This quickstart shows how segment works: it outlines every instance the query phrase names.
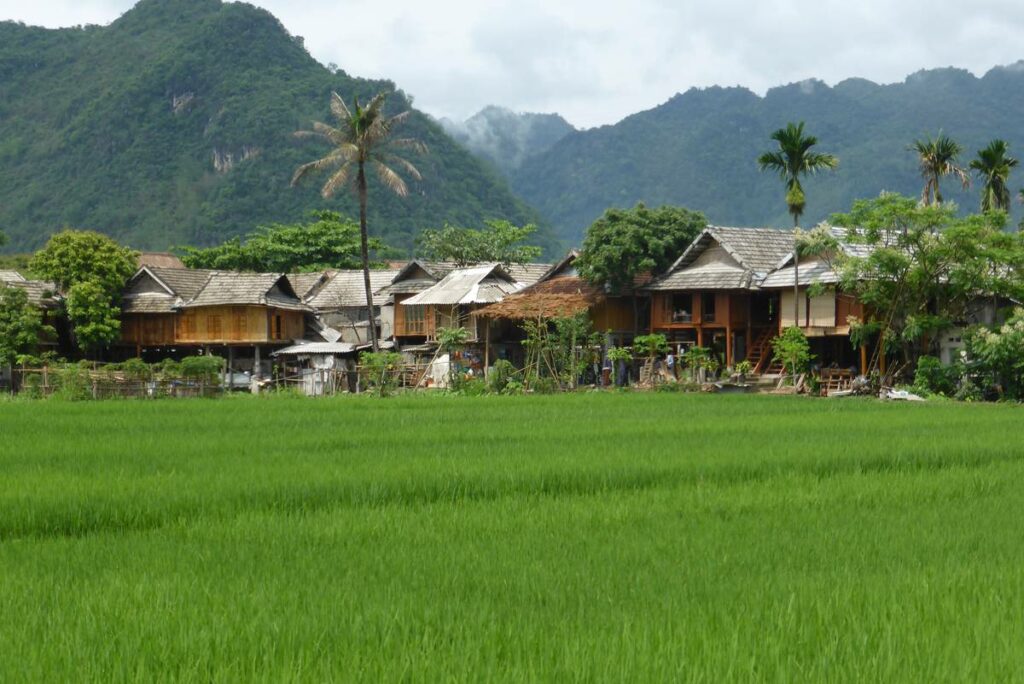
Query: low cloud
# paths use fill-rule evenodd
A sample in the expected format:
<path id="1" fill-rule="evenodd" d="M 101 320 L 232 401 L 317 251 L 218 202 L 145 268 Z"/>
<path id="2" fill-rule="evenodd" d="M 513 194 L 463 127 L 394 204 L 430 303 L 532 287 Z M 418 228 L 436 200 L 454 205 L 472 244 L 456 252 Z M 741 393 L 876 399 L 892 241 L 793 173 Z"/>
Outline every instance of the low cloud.
<path id="1" fill-rule="evenodd" d="M 566 0 L 556 3 L 527 0 L 439 0 L 429 3 L 405 0 L 385 4 L 330 0 L 253 0 L 278 16 L 291 32 L 303 36 L 313 55 L 324 63 L 334 62 L 356 76 L 389 78 L 415 97 L 418 106 L 435 115 L 462 120 L 489 103 L 520 111 L 556 111 L 580 127 L 612 123 L 633 112 L 654 106 L 693 86 L 742 85 L 762 93 L 772 86 L 818 78 L 830 84 L 852 76 L 893 83 L 922 68 L 958 66 L 979 74 L 996 65 L 1012 63 L 1024 57 L 1024 3 L 1006 0 L 982 0 L 969 6 L 950 1 L 826 0 L 721 0 L 717 2 L 634 0 L 628 4 L 589 0 Z M 44 3 L 0 0 L 0 17 L 51 26 L 110 22 L 133 3 L 115 0 L 48 0 Z"/>

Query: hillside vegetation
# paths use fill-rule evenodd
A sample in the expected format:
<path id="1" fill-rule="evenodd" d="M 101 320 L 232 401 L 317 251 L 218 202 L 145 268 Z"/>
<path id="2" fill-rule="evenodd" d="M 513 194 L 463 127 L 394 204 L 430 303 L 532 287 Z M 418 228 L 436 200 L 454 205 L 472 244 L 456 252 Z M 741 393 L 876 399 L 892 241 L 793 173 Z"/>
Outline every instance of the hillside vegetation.
<path id="1" fill-rule="evenodd" d="M 921 71 L 894 85 L 880 85 L 861 79 L 850 79 L 831 87 L 817 80 L 771 89 L 763 98 L 744 88 L 692 89 L 653 109 L 633 115 L 614 125 L 569 133 L 547 151 L 527 159 L 513 177 L 514 190 L 555 225 L 562 236 L 576 243 L 586 227 L 609 206 L 629 207 L 638 202 L 682 205 L 704 212 L 712 222 L 722 225 L 790 225 L 776 177 L 758 172 L 756 157 L 771 146 L 770 133 L 790 121 L 806 121 L 808 131 L 820 139 L 819 150 L 840 156 L 839 170 L 807 181 L 806 224 L 817 222 L 859 198 L 877 196 L 882 189 L 914 195 L 921 193 L 916 157 L 906 147 L 915 139 L 942 130 L 965 146 L 964 164 L 993 138 L 1007 139 L 1013 156 L 1024 157 L 1024 63 L 994 68 L 980 79 L 961 69 Z M 942 194 L 974 212 L 978 207 L 978 191 L 961 192 L 950 179 L 944 185 Z M 1010 180 L 1015 191 L 1024 184 L 1024 174 Z"/>
<path id="2" fill-rule="evenodd" d="M 50 30 L 0 22 L 0 224 L 9 236 L 8 252 L 38 248 L 49 234 L 65 226 L 100 230 L 136 248 L 162 249 L 180 244 L 209 245 L 252 230 L 259 224 L 304 220 L 312 209 L 330 208 L 355 216 L 357 203 L 346 195 L 327 203 L 318 196 L 319 183 L 290 189 L 289 178 L 298 164 L 317 158 L 325 151 L 314 143 L 297 144 L 289 134 L 315 120 L 328 120 L 328 95 L 334 89 L 348 100 L 395 88 L 391 82 L 363 80 L 319 65 L 271 14 L 248 5 L 211 0 L 144 0 L 109 26 Z M 371 233 L 407 250 L 419 229 L 451 223 L 477 225 L 487 218 L 505 218 L 519 224 L 537 220 L 537 215 L 512 196 L 505 181 L 453 141 L 429 118 L 416 112 L 401 133 L 420 138 L 431 152 L 416 162 L 424 177 L 404 200 L 371 189 Z M 400 92 L 389 103 L 396 112 L 410 103 Z"/>

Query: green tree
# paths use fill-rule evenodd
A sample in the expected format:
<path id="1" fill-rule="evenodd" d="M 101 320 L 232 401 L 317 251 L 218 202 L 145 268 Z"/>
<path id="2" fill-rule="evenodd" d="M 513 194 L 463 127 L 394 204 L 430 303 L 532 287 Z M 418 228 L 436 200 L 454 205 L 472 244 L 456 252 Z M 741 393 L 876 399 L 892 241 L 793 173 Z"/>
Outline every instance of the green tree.
<path id="1" fill-rule="evenodd" d="M 812 358 L 809 342 L 800 327 L 791 326 L 784 329 L 781 334 L 772 340 L 774 356 L 781 361 L 785 370 L 794 376 L 794 385 L 798 374 L 806 370 Z"/>
<path id="2" fill-rule="evenodd" d="M 40 310 L 29 302 L 26 291 L 18 287 L 5 285 L 0 281 L 0 365 L 12 366 L 18 363 L 21 357 L 32 354 L 36 351 L 41 337 L 54 334 L 53 328 L 44 324 Z"/>
<path id="3" fill-rule="evenodd" d="M 120 293 L 127 281 L 137 270 L 137 253 L 106 236 L 93 231 L 65 230 L 52 236 L 41 250 L 34 255 L 29 264 L 31 270 L 41 278 L 54 282 L 59 292 L 65 293 L 74 285 L 86 281 L 98 284 L 113 298 Z"/>
<path id="4" fill-rule="evenodd" d="M 784 183 L 786 189 L 785 200 L 795 228 L 799 228 L 799 220 L 803 213 L 806 205 L 806 198 L 801 181 L 801 177 L 815 174 L 820 171 L 835 169 L 839 162 L 837 157 L 830 154 L 810 151 L 818 142 L 817 138 L 804 132 L 805 123 L 801 121 L 797 125 L 791 122 L 784 128 L 778 129 L 771 134 L 770 138 L 776 142 L 779 149 L 761 154 L 758 159 L 758 166 L 762 172 L 769 171 L 777 173 Z M 794 320 L 799 320 L 799 249 L 795 243 L 794 250 Z"/>
<path id="5" fill-rule="evenodd" d="M 634 307 L 634 329 L 639 327 L 638 299 L 633 289 L 636 279 L 645 274 L 662 272 L 668 268 L 707 225 L 707 220 L 703 214 L 686 209 L 667 205 L 652 209 L 639 202 L 633 209 L 610 208 L 588 228 L 579 257 L 575 263 L 580 275 L 595 285 L 617 293 L 632 292 Z"/>
<path id="6" fill-rule="evenodd" d="M 348 269 L 361 267 L 359 225 L 335 212 L 324 210 L 313 212 L 314 221 L 306 224 L 277 224 L 259 228 L 243 240 L 236 237 L 218 246 L 207 248 L 183 248 L 182 260 L 189 268 L 206 268 L 223 270 L 284 273 L 325 270 L 329 268 Z M 381 240 L 369 239 L 369 249 L 379 252 L 387 249 Z"/>
<path id="7" fill-rule="evenodd" d="M 402 198 L 408 195 L 408 186 L 393 166 L 399 167 L 416 180 L 422 179 L 420 173 L 411 162 L 393 153 L 393 149 L 407 149 L 425 154 L 426 148 L 418 139 L 392 137 L 393 129 L 409 116 L 409 110 L 388 118 L 383 111 L 387 93 L 378 93 L 365 107 L 361 107 L 356 97 L 351 111 L 337 92 L 331 92 L 330 109 L 339 126 L 333 127 L 321 122 L 314 122 L 311 130 L 297 131 L 294 135 L 300 138 L 319 138 L 330 144 L 333 149 L 325 157 L 299 166 L 293 175 L 292 186 L 297 185 L 307 174 L 329 170 L 329 176 L 321 191 L 323 197 L 329 199 L 340 189 L 352 184 L 359 200 L 361 253 L 367 308 L 371 313 L 374 309 L 370 278 L 369 243 L 367 225 L 368 181 L 366 174 L 367 165 L 373 169 L 383 186 Z M 380 351 L 376 329 L 372 324 L 369 328 L 372 352 Z"/>
<path id="8" fill-rule="evenodd" d="M 451 261 L 460 266 L 482 263 L 497 262 L 505 266 L 528 263 L 538 258 L 543 250 L 539 247 L 524 244 L 538 229 L 533 223 L 519 227 L 506 220 L 486 220 L 484 229 L 462 228 L 446 224 L 442 229 L 428 229 L 423 231 L 419 239 L 421 251 L 425 257 L 445 261 Z"/>
<path id="9" fill-rule="evenodd" d="M 1011 170 L 1019 165 L 1019 160 L 1008 155 L 1008 144 L 999 138 L 991 141 L 987 147 L 977 152 L 978 157 L 970 162 L 969 167 L 976 172 L 983 183 L 980 206 L 982 212 L 998 210 L 1008 212 L 1010 208 L 1010 191 L 1008 185 L 1008 180 Z"/>
<path id="10" fill-rule="evenodd" d="M 938 333 L 949 326 L 964 322 L 981 295 L 1018 299 L 1024 292 L 1024 239 L 1020 234 L 1005 232 L 1006 214 L 998 212 L 959 217 L 955 206 L 946 204 L 924 205 L 913 198 L 885 192 L 877 198 L 856 201 L 849 213 L 834 215 L 830 220 L 834 225 L 857 226 L 847 231 L 847 241 L 871 247 L 861 256 L 837 254 L 836 263 L 842 290 L 852 293 L 866 306 L 867 319 L 853 322 L 852 341 L 858 345 L 877 335 L 883 351 L 901 353 L 905 362 L 912 363 L 921 355 L 936 352 Z"/>
<path id="11" fill-rule="evenodd" d="M 125 285 L 137 269 L 137 253 L 96 232 L 65 230 L 51 237 L 43 249 L 36 253 L 30 262 L 30 269 L 40 277 L 54 282 L 59 292 L 65 294 L 68 317 L 72 324 L 75 337 L 81 349 L 93 351 L 116 340 L 120 331 L 120 298 Z"/>
<path id="12" fill-rule="evenodd" d="M 83 281 L 72 286 L 68 291 L 66 298 L 67 315 L 72 325 L 77 343 L 82 350 L 89 352 L 94 352 L 103 346 L 117 340 L 120 333 L 120 308 L 112 302 L 110 295 L 99 283 L 92 281 Z"/>
<path id="13" fill-rule="evenodd" d="M 915 140 L 908 149 L 916 153 L 918 157 L 920 172 L 925 183 L 920 200 L 926 205 L 941 204 L 943 200 L 940 188 L 940 181 L 943 177 L 951 175 L 959 179 L 964 189 L 970 187 L 970 178 L 966 170 L 956 164 L 958 158 L 962 151 L 962 146 L 941 132 L 934 138 L 929 136 L 922 140 Z"/>

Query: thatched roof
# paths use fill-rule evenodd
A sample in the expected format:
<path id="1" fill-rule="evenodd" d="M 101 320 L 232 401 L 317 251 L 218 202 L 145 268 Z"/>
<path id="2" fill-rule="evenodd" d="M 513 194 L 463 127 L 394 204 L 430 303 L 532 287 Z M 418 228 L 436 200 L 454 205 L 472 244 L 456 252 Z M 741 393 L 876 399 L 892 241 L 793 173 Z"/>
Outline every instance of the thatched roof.
<path id="1" fill-rule="evenodd" d="M 140 267 L 146 266 L 164 268 L 184 269 L 185 266 L 179 257 L 169 252 L 140 252 L 137 258 L 137 265 Z"/>
<path id="2" fill-rule="evenodd" d="M 542 318 L 546 319 L 571 316 L 586 310 L 606 299 L 604 293 L 577 276 L 559 276 L 540 282 L 499 302 L 487 306 L 476 312 L 478 316 L 516 320 Z"/>

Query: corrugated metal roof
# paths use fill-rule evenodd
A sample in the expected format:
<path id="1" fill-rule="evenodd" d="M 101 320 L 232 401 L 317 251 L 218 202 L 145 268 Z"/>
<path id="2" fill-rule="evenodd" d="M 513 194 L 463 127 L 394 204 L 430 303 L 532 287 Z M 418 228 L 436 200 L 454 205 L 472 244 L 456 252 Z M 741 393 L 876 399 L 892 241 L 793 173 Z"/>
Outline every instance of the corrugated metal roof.
<path id="1" fill-rule="evenodd" d="M 329 272 L 327 281 L 305 301 L 317 311 L 332 311 L 344 308 L 365 307 L 366 303 L 363 274 L 362 270 L 340 270 Z M 371 290 L 375 293 L 389 285 L 399 270 L 391 269 L 388 270 L 370 270 Z M 382 303 L 375 298 L 375 305 Z M 434 284 L 431 280 L 427 286 Z"/>
<path id="2" fill-rule="evenodd" d="M 28 280 L 16 270 L 8 270 L 0 269 L 0 282 L 8 283 L 19 282 L 25 282 Z"/>
<path id="3" fill-rule="evenodd" d="M 485 265 L 453 270 L 434 286 L 402 302 L 401 305 L 448 305 L 489 303 L 499 301 L 506 296 L 522 289 L 524 285 L 513 281 L 512 277 L 496 264 Z"/>
<path id="4" fill-rule="evenodd" d="M 350 354 L 356 351 L 356 344 L 337 342 L 308 342 L 297 344 L 278 350 L 271 355 L 274 356 L 324 355 L 340 354 Z"/>

